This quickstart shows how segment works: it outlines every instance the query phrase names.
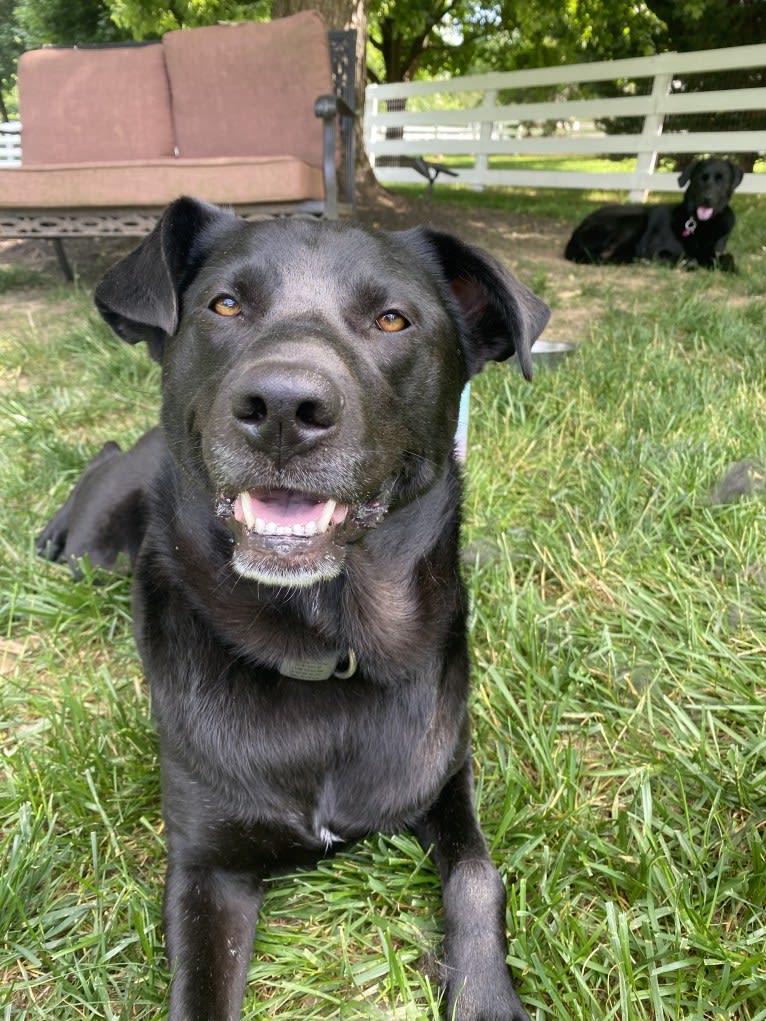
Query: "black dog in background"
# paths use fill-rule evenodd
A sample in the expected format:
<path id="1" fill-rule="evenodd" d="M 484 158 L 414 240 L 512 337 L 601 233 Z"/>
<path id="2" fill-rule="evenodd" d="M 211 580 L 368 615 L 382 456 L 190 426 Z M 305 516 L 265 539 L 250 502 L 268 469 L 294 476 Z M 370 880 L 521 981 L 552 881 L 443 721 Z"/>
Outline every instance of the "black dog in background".
<path id="1" fill-rule="evenodd" d="M 711 158 L 693 162 L 678 178 L 679 187 L 687 187 L 682 202 L 672 205 L 611 205 L 595 210 L 576 227 L 565 249 L 565 258 L 576 263 L 626 264 L 639 260 L 654 260 L 671 264 L 679 263 L 732 272 L 736 269 L 733 257 L 724 249 L 735 224 L 735 216 L 728 204 L 733 192 L 743 179 L 743 169 L 726 160 Z"/>
<path id="2" fill-rule="evenodd" d="M 316 863 L 374 832 L 412 831 L 434 856 L 443 884 L 447 1013 L 453 1021 L 528 1021 L 508 972 L 504 886 L 487 850 L 474 810 L 467 694 L 469 678 L 465 599 L 458 559 L 461 481 L 453 450 L 461 391 L 484 364 L 516 355 L 526 376 L 531 372 L 530 347 L 547 322 L 548 308 L 484 252 L 429 229 L 387 234 L 329 222 L 244 222 L 222 209 L 180 198 L 140 247 L 111 270 L 96 290 L 96 305 L 115 331 L 128 342 L 145 341 L 163 364 L 162 424 L 124 455 L 110 446 L 95 459 L 67 504 L 41 537 L 41 551 L 56 559 L 95 550 L 100 564 L 114 563 L 116 545 L 134 561 L 134 625 L 159 732 L 168 862 L 163 919 L 172 970 L 169 1021 L 234 1021 L 239 1015 L 266 875 Z M 138 532 L 124 526 L 130 505 L 141 510 Z"/>

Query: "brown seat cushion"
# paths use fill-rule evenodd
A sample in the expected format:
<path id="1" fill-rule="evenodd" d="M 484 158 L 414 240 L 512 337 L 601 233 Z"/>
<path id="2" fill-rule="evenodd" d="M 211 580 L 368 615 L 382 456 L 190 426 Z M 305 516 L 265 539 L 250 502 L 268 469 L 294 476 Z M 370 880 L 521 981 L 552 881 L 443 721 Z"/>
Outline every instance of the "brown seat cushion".
<path id="1" fill-rule="evenodd" d="M 327 33 L 323 21 L 316 12 L 310 11 L 268 23 L 246 23 L 173 31 L 162 37 L 171 92 L 176 142 L 182 158 L 290 155 L 316 166 L 322 166 L 322 121 L 314 116 L 314 101 L 319 95 L 333 93 Z"/>
<path id="2" fill-rule="evenodd" d="M 193 195 L 214 203 L 240 205 L 267 203 L 286 203 L 324 199 L 322 171 L 300 160 L 289 157 L 265 157 L 260 158 L 191 160 L 172 159 L 135 162 L 14 168 L 0 171 L 0 191 L 4 210 L 40 210 L 154 207 L 163 206 L 182 194 Z"/>
<path id="3" fill-rule="evenodd" d="M 18 75 L 20 116 L 23 125 L 22 158 L 24 164 L 79 163 L 107 161 L 144 160 L 173 156 L 174 150 L 173 128 L 170 110 L 170 97 L 162 44 L 95 48 L 51 48 L 26 52 L 20 57 Z"/>

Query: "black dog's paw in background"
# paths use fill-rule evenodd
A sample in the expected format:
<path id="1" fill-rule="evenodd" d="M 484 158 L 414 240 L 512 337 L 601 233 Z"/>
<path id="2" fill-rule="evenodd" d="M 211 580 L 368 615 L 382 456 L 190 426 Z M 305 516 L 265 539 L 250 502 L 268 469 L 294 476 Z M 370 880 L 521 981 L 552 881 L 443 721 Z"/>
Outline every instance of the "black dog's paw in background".
<path id="1" fill-rule="evenodd" d="M 589 214 L 574 230 L 565 248 L 565 258 L 576 263 L 625 265 L 642 259 L 690 268 L 701 267 L 729 272 L 736 272 L 735 260 L 724 249 L 737 221 L 728 201 L 742 180 L 742 169 L 729 161 L 711 158 L 693 162 L 678 178 L 679 186 L 686 189 L 682 202 L 676 204 L 644 205 L 630 204 L 604 206 Z"/>
<path id="2" fill-rule="evenodd" d="M 80 561 L 87 559 L 93 567 L 115 570 L 121 561 L 126 559 L 131 568 L 134 564 L 145 532 L 147 495 L 165 446 L 161 429 L 155 427 L 142 436 L 133 447 L 124 453 L 116 442 L 108 441 L 86 466 L 65 502 L 36 538 L 36 550 L 39 555 L 55 563 L 67 564 L 76 578 L 81 575 Z"/>

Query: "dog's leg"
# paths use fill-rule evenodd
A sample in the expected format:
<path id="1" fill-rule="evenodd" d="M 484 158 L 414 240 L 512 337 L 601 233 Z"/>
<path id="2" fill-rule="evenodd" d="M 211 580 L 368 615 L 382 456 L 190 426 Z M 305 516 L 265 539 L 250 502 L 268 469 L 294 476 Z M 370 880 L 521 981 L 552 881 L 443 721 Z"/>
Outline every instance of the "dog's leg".
<path id="1" fill-rule="evenodd" d="M 239 1021 L 257 919 L 263 897 L 263 882 L 254 874 L 217 869 L 170 865 L 166 880 L 164 913 L 168 954 L 171 968 L 174 972 L 171 985 L 169 1021 Z"/>
<path id="2" fill-rule="evenodd" d="M 445 918 L 444 968 L 447 996 L 447 1017 L 456 1021 L 530 1021 L 512 984 L 506 960 L 507 950 L 505 919 L 506 895 L 502 881 L 490 858 L 474 809 L 471 762 L 469 757 L 459 772 L 450 779 L 416 832 L 424 847 L 430 848 L 441 875 Z"/>
<path id="3" fill-rule="evenodd" d="M 712 267 L 723 272 L 737 273 L 737 268 L 734 258 L 730 253 L 721 251 L 722 252 L 717 253 L 712 263 Z"/>
<path id="4" fill-rule="evenodd" d="M 88 487 L 97 470 L 107 461 L 109 461 L 121 453 L 119 445 L 112 441 L 108 441 L 86 466 L 67 499 L 36 539 L 36 550 L 39 555 L 53 562 L 64 562 L 68 559 L 65 551 L 73 512 L 77 502 Z"/>

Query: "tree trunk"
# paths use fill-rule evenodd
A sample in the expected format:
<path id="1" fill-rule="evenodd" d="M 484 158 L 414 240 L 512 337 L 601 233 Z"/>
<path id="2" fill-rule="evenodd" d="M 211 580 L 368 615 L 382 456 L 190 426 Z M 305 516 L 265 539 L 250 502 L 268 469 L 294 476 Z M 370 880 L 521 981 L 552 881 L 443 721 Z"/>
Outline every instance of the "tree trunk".
<path id="1" fill-rule="evenodd" d="M 272 19 L 280 18 L 295 14 L 305 10 L 316 10 L 320 13 L 329 29 L 339 29 L 358 28 L 355 19 L 359 17 L 359 11 L 361 7 L 365 23 L 364 27 L 366 37 L 366 0 L 272 0 Z"/>

